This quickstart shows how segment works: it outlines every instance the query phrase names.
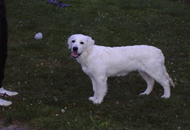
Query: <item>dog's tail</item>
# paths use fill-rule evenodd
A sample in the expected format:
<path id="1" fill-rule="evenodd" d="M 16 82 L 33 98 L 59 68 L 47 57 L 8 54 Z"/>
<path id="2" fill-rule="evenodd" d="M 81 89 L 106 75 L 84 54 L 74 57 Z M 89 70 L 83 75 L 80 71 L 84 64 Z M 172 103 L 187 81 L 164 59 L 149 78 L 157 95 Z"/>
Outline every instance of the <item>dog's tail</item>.
<path id="1" fill-rule="evenodd" d="M 175 85 L 172 79 L 169 77 L 169 82 L 171 86 L 175 87 Z"/>
<path id="2" fill-rule="evenodd" d="M 170 77 L 166 70 L 166 67 L 164 65 L 164 74 L 167 79 L 168 81 L 169 79 L 169 84 L 174 87 L 175 87 L 175 85 L 173 81 Z"/>
<path id="3" fill-rule="evenodd" d="M 163 62 L 162 60 L 163 66 L 164 74 L 167 80 L 169 80 L 169 84 L 174 87 L 175 87 L 175 85 L 173 81 L 170 77 L 168 73 L 167 72 L 166 68 L 164 64 L 165 60 L 165 58 L 162 52 L 161 51 L 161 55 Z"/>
<path id="4" fill-rule="evenodd" d="M 175 85 L 172 79 L 170 77 L 170 81 L 169 82 L 171 86 L 175 87 Z"/>

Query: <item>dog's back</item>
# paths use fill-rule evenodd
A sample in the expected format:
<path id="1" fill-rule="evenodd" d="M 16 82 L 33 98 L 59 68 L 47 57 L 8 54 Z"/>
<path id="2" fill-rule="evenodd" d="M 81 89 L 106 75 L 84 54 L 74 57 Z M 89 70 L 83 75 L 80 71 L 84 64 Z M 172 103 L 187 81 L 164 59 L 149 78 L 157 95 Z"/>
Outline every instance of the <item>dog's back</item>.
<path id="1" fill-rule="evenodd" d="M 113 75 L 121 76 L 125 75 L 132 71 L 139 71 L 143 70 L 146 65 L 154 64 L 157 62 L 163 62 L 164 64 L 164 58 L 160 49 L 157 48 L 152 46 L 142 45 L 131 46 L 119 47 L 111 47 L 97 46 L 95 45 L 93 49 L 93 51 L 97 54 L 93 55 L 97 57 L 92 58 L 93 60 L 97 58 L 98 57 L 101 62 L 100 64 L 103 64 L 103 66 L 106 66 L 107 70 L 106 69 L 107 75 L 108 76 L 115 76 Z"/>

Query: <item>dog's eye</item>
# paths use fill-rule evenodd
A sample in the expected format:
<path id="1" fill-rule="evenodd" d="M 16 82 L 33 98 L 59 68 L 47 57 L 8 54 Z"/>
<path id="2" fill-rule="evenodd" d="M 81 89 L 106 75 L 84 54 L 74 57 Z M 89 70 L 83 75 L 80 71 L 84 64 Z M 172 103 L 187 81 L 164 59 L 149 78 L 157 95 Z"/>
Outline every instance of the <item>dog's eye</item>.
<path id="1" fill-rule="evenodd" d="M 75 43 L 75 40 L 72 40 L 72 43 Z"/>
<path id="2" fill-rule="evenodd" d="M 84 44 L 84 42 L 80 42 L 80 44 Z"/>

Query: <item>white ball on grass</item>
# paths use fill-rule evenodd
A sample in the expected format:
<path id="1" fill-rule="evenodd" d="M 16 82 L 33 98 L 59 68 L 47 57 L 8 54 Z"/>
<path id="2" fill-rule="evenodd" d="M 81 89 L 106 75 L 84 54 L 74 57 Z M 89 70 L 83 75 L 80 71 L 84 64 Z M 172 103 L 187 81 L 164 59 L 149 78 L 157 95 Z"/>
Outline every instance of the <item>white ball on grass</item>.
<path id="1" fill-rule="evenodd" d="M 42 39 L 43 36 L 41 32 L 37 33 L 34 37 L 36 39 Z"/>

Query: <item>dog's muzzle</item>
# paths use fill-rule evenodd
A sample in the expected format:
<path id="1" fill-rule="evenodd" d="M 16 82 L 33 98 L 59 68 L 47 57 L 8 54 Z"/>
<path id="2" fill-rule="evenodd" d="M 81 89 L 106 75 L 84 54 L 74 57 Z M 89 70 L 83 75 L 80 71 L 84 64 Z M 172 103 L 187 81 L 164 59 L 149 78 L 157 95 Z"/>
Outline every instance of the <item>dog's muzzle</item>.
<path id="1" fill-rule="evenodd" d="M 73 47 L 73 50 L 70 57 L 73 58 L 78 58 L 81 54 L 76 51 L 78 51 L 78 47 Z"/>

